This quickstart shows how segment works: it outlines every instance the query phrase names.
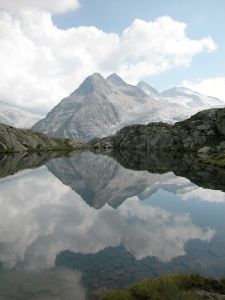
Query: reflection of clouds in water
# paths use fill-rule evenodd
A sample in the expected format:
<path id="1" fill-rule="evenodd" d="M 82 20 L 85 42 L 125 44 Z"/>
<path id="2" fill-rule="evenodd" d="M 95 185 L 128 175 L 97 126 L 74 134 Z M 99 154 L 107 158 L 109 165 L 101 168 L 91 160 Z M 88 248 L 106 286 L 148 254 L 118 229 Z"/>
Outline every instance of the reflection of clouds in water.
<path id="1" fill-rule="evenodd" d="M 168 261 L 174 257 L 185 254 L 184 246 L 189 239 L 200 239 L 204 241 L 209 241 L 215 233 L 210 229 L 202 229 L 192 224 L 191 219 L 188 215 L 181 214 L 175 215 L 163 209 L 149 206 L 140 201 L 135 197 L 128 199 L 116 210 L 106 205 L 100 210 L 96 210 L 90 207 L 75 193 L 68 187 L 64 185 L 43 167 L 1 185 L 0 204 L 0 260 L 6 267 L 13 267 L 19 262 L 23 262 L 25 268 L 43 268 L 53 266 L 57 254 L 68 249 L 75 252 L 88 253 L 95 253 L 108 246 L 117 246 L 121 243 L 139 259 L 148 255 L 155 256 L 164 261 Z"/>
<path id="2" fill-rule="evenodd" d="M 49 270 L 35 271 L 31 271 L 15 270 L 7 272 L 1 273 L 0 280 L 0 299 L 12 299 L 35 300 L 55 300 L 68 299 L 85 300 L 85 291 L 81 284 L 81 274 L 73 269 L 73 271 L 61 268 L 54 268 Z"/>
<path id="3" fill-rule="evenodd" d="M 188 191 L 180 197 L 182 197 L 182 199 L 187 200 L 195 198 L 197 198 L 203 201 L 215 203 L 225 203 L 225 193 L 221 191 L 217 190 L 215 190 L 205 189 L 200 187 L 196 187 L 196 188 L 190 191 Z"/>
<path id="4" fill-rule="evenodd" d="M 127 249 L 134 253 L 137 258 L 142 258 L 148 255 L 157 257 L 163 261 L 168 261 L 175 257 L 180 256 L 185 254 L 185 250 L 184 247 L 186 242 L 191 239 L 200 239 L 208 242 L 214 235 L 214 231 L 208 228 L 204 232 L 204 230 L 192 224 L 190 216 L 186 214 L 173 214 L 163 209 L 155 207 L 147 206 L 136 199 L 130 199 L 121 207 L 121 211 L 126 220 L 129 218 L 134 220 L 130 225 L 129 230 L 122 236 L 127 238 L 125 242 Z"/>

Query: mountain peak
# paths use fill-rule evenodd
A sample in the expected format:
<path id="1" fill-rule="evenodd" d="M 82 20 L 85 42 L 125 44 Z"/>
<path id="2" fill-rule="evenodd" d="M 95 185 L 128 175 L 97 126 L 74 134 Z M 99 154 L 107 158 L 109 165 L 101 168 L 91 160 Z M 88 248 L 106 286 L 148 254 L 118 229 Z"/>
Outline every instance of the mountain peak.
<path id="1" fill-rule="evenodd" d="M 91 92 L 95 89 L 104 91 L 109 88 L 109 86 L 106 80 L 102 75 L 98 73 L 94 73 L 86 78 L 81 84 L 78 89 L 73 92 L 72 94 L 78 93 L 78 94 L 82 95 L 87 94 Z"/>
<path id="2" fill-rule="evenodd" d="M 118 86 L 119 85 L 127 85 L 127 83 L 119 77 L 116 73 L 113 73 L 107 77 L 107 81 L 113 84 Z"/>
<path id="3" fill-rule="evenodd" d="M 105 82 L 105 78 L 99 73 L 95 72 L 97 73 L 94 73 L 86 78 L 84 81 L 84 82 L 87 81 L 93 84 L 98 84 L 102 82 Z"/>
<path id="4" fill-rule="evenodd" d="M 197 93 L 188 88 L 179 86 L 176 86 L 162 92 L 161 95 L 164 96 L 168 97 L 169 96 L 174 97 L 183 95 L 187 94 L 188 96 L 188 94 L 192 95 L 197 94 Z"/>
<path id="5" fill-rule="evenodd" d="M 147 83 L 143 81 L 140 81 L 137 85 L 137 87 L 147 94 L 149 96 L 159 96 L 159 92 L 153 87 Z"/>

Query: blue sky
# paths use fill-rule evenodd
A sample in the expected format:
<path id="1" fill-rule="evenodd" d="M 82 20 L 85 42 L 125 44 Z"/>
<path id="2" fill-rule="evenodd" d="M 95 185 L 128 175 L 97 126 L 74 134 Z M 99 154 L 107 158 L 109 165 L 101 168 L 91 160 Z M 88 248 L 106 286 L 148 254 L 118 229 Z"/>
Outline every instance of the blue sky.
<path id="1" fill-rule="evenodd" d="M 152 21 L 161 16 L 167 15 L 178 21 L 187 23 L 187 34 L 189 38 L 198 39 L 210 35 L 219 47 L 216 51 L 209 53 L 201 53 L 194 57 L 189 67 L 180 67 L 169 70 L 158 75 L 154 75 L 145 78 L 147 81 L 161 90 L 178 84 L 184 80 L 194 81 L 198 79 L 204 79 L 214 77 L 220 77 L 225 75 L 225 1 L 223 0 L 126 0 L 115 0 L 111 1 L 101 0 L 81 0 L 81 7 L 77 10 L 54 16 L 53 19 L 55 24 L 61 28 L 68 28 L 80 26 L 94 26 L 107 32 L 116 32 L 119 34 L 132 23 L 134 19 L 139 18 L 148 21 Z"/>
<path id="2" fill-rule="evenodd" d="M 176 86 L 184 86 L 206 95 L 217 97 L 225 101 L 225 0 L 86 0 L 19 0 L 0 0 L 0 63 L 1 67 L 0 78 L 0 100 L 6 102 L 17 105 L 38 113 L 45 114 L 63 98 L 75 90 L 86 77 L 94 72 L 98 72 L 105 76 L 115 72 L 128 82 L 134 84 L 141 80 L 145 80 L 160 91 Z"/>

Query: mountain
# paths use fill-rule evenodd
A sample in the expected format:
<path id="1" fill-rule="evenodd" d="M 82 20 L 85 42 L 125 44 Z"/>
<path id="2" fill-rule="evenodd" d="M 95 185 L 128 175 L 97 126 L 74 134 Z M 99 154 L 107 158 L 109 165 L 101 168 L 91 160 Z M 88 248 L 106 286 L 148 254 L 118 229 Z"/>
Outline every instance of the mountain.
<path id="1" fill-rule="evenodd" d="M 161 93 L 160 95 L 163 100 L 168 102 L 172 104 L 181 104 L 181 103 L 185 106 L 190 108 L 199 107 L 202 111 L 204 108 L 208 108 L 214 106 L 218 107 L 219 106 L 224 106 L 224 102 L 217 98 L 203 95 L 199 93 L 195 92 L 190 89 L 182 87 L 175 87 Z"/>
<path id="2" fill-rule="evenodd" d="M 42 133 L 35 132 L 29 129 L 20 129 L 0 123 L 0 153 L 23 152 L 40 152 L 62 150 L 71 150 L 77 148 L 84 148 L 85 145 L 77 141 L 73 140 L 73 141 L 66 139 L 55 139 L 48 136 Z"/>
<path id="3" fill-rule="evenodd" d="M 137 85 L 137 87 L 141 89 L 141 90 L 145 92 L 145 94 L 146 94 L 151 97 L 159 97 L 160 94 L 159 93 L 156 89 L 145 82 L 144 81 L 140 81 Z"/>
<path id="4" fill-rule="evenodd" d="M 70 96 L 64 99 L 42 120 L 35 124 L 34 129 L 53 136 L 64 137 L 75 137 L 87 140 L 100 136 L 105 136 L 117 131 L 121 127 L 134 121 L 145 118 L 150 113 L 153 117 L 160 107 L 160 104 L 156 100 L 149 97 L 141 90 L 134 86 L 129 85 L 122 81 L 118 76 L 114 74 L 105 79 L 99 74 L 95 73 L 85 79 L 78 89 L 73 92 Z"/>
<path id="5" fill-rule="evenodd" d="M 161 95 L 153 88 L 146 83 L 140 82 L 137 86 L 131 85 L 122 80 L 116 73 L 112 74 L 106 79 L 99 74 L 95 73 L 85 79 L 81 85 L 71 95 L 64 99 L 54 108 L 50 111 L 46 117 L 34 125 L 32 129 L 54 136 L 61 137 L 78 138 L 87 141 L 97 137 L 101 137 L 113 134 L 121 128 L 130 124 L 140 123 L 145 124 L 151 122 L 156 122 L 161 121 L 169 123 L 173 123 L 184 119 L 204 108 L 212 107 L 220 103 L 218 99 L 209 97 L 205 100 L 204 95 L 201 99 L 208 102 L 202 106 L 202 103 L 195 106 L 191 105 L 187 105 L 187 101 L 182 101 L 183 97 L 178 104 L 177 96 L 171 97 L 177 102 L 175 106 L 168 95 Z M 197 96 L 188 94 L 189 99 L 191 96 L 194 102 Z M 206 100 L 210 98 L 211 102 Z"/>
<path id="6" fill-rule="evenodd" d="M 11 105 L 5 103 L 0 101 L 0 123 L 4 123 L 4 124 L 20 128 L 30 128 L 37 122 L 42 118 L 41 116 L 34 114 L 23 109 L 22 108 Z"/>

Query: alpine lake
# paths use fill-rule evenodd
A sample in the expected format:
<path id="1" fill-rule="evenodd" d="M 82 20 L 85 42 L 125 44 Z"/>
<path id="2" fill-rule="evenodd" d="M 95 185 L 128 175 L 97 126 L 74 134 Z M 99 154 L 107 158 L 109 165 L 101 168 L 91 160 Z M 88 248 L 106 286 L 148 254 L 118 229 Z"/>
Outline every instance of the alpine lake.
<path id="1" fill-rule="evenodd" d="M 164 153 L 109 152 L 103 153 L 95 153 L 87 151 L 70 153 L 64 155 L 44 153 L 0 155 L 0 300 L 16 299 L 27 300 L 98 299 L 106 290 L 125 288 L 137 281 L 146 278 L 153 278 L 166 274 L 197 272 L 204 275 L 218 278 L 225 277 L 225 170 L 202 164 L 194 154 Z"/>

